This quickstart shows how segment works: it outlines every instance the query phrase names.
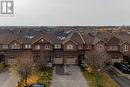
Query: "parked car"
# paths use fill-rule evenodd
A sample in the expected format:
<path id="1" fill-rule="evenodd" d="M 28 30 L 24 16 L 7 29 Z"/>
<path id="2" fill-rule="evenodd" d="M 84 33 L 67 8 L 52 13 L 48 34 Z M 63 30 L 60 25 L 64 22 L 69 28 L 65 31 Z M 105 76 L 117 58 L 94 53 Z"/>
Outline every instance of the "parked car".
<path id="1" fill-rule="evenodd" d="M 114 63 L 114 66 L 118 69 L 124 73 L 130 73 L 130 67 L 127 65 L 123 63 Z"/>
<path id="2" fill-rule="evenodd" d="M 46 87 L 45 84 L 33 84 L 28 87 Z"/>

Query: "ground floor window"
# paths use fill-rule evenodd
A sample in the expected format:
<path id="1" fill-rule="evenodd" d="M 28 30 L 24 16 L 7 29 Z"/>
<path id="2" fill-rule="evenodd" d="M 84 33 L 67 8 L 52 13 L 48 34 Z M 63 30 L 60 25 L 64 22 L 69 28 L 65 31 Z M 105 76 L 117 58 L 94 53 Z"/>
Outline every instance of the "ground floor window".
<path id="1" fill-rule="evenodd" d="M 15 57 L 13 56 L 9 56 L 9 59 L 15 59 Z"/>

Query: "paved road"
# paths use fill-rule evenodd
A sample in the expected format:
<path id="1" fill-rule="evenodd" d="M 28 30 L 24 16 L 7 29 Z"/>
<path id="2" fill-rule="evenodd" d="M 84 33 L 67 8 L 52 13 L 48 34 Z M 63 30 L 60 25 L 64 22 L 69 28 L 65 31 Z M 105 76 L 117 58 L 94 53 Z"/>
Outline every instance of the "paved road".
<path id="1" fill-rule="evenodd" d="M 110 75 L 112 79 L 116 81 L 120 87 L 130 87 L 130 80 L 116 71 L 114 68 L 109 68 L 107 71 L 109 75 Z"/>
<path id="2" fill-rule="evenodd" d="M 66 70 L 68 74 L 66 75 L 62 75 L 61 73 L 59 74 L 60 71 L 62 71 L 60 70 L 59 71 L 58 73 L 58 70 L 56 69 L 60 69 L 58 66 L 55 66 L 53 71 L 53 75 L 51 85 L 50 87 L 88 87 L 87 81 L 86 80 L 83 76 L 78 66 L 70 65 L 68 66 L 67 66 Z M 62 68 L 64 67 L 59 66 Z"/>
<path id="3" fill-rule="evenodd" d="M 0 75 L 0 87 L 16 87 L 16 81 L 10 73 L 11 72 L 7 71 L 5 72 L 1 72 Z"/>

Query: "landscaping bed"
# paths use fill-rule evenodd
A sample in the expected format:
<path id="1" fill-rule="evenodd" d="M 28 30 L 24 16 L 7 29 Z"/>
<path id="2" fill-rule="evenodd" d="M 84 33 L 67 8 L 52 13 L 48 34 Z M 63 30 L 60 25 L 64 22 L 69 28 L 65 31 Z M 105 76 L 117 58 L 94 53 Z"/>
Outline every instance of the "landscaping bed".
<path id="1" fill-rule="evenodd" d="M 103 72 L 98 73 L 94 73 L 96 72 L 89 73 L 85 71 L 81 70 L 84 76 L 87 80 L 89 85 L 89 87 L 119 87 L 107 74 Z"/>
<path id="2" fill-rule="evenodd" d="M 4 63 L 2 61 L 0 64 L 0 71 L 2 71 L 4 67 Z"/>

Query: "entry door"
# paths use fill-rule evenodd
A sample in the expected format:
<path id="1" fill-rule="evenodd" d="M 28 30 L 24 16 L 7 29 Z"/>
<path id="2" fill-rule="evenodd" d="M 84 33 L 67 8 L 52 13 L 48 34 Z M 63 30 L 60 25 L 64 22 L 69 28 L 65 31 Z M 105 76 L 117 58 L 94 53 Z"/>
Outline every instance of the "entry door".
<path id="1" fill-rule="evenodd" d="M 0 63 L 3 62 L 5 62 L 5 56 L 4 55 L 0 55 Z"/>

